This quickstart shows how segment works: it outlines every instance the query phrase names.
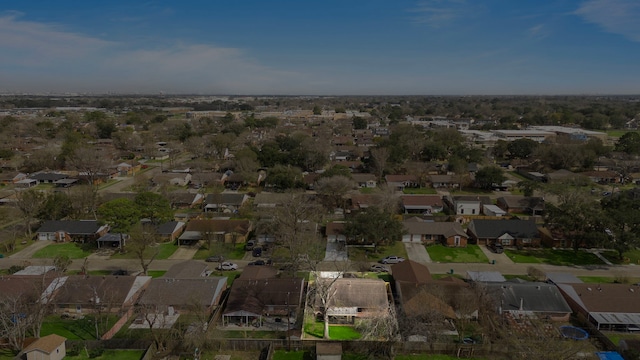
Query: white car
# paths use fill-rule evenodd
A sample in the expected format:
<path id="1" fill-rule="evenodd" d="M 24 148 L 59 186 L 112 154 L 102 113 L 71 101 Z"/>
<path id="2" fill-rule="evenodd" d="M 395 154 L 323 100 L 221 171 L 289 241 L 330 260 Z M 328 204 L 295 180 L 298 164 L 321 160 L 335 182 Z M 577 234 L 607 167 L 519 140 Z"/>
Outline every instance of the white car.
<path id="1" fill-rule="evenodd" d="M 388 256 L 379 261 L 383 264 L 396 264 L 404 261 L 405 260 L 403 257 L 395 256 Z"/>
<path id="2" fill-rule="evenodd" d="M 234 263 L 228 262 L 223 262 L 215 269 L 220 270 L 226 271 L 229 270 L 236 270 L 238 269 L 238 265 Z"/>
<path id="3" fill-rule="evenodd" d="M 389 272 L 389 270 L 386 266 L 378 264 L 373 264 L 372 266 L 371 264 L 370 271 L 373 272 L 379 272 L 377 273 L 384 272 Z"/>

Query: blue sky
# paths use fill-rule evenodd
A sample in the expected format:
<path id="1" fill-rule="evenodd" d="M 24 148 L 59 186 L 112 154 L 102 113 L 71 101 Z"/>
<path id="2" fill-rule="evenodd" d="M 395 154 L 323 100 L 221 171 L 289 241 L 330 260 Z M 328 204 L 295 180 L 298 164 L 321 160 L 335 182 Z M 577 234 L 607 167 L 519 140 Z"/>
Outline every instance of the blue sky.
<path id="1" fill-rule="evenodd" d="M 3 1 L 0 7 L 0 92 L 165 93 L 308 95 L 571 94 L 640 94 L 640 7 L 640 0 L 328 0 L 219 1 L 207 0 L 177 1 L 142 1 L 30 0 L 26 1 Z"/>

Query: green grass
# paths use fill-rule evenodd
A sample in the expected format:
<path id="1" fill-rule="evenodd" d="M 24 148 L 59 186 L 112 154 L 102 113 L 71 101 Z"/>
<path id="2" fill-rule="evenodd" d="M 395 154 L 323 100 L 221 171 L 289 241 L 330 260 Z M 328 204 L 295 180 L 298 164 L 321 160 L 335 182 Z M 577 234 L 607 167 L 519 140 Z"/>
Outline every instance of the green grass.
<path id="1" fill-rule="evenodd" d="M 611 137 L 618 137 L 618 138 L 629 132 L 636 132 L 638 131 L 628 130 L 624 130 L 619 129 L 615 130 L 610 130 L 606 131 L 607 135 Z"/>
<path id="2" fill-rule="evenodd" d="M 455 360 L 459 359 L 458 357 L 445 355 L 439 355 L 419 354 L 411 354 L 407 355 L 399 355 L 395 356 L 395 360 Z M 467 358 L 470 359 L 475 359 L 479 360 L 482 358 L 477 358 L 473 357 L 475 358 Z"/>
<path id="3" fill-rule="evenodd" d="M 0 348 L 0 360 L 14 360 L 17 354 L 8 349 Z"/>
<path id="4" fill-rule="evenodd" d="M 91 254 L 91 252 L 83 249 L 80 244 L 72 243 L 53 243 L 37 251 L 33 256 L 35 258 L 54 258 L 58 255 L 65 255 L 72 259 L 77 259 L 84 258 Z"/>
<path id="5" fill-rule="evenodd" d="M 158 278 L 163 276 L 166 272 L 167 271 L 161 270 L 149 270 L 148 272 L 147 270 L 147 275 L 152 277 L 153 278 Z"/>
<path id="6" fill-rule="evenodd" d="M 95 329 L 92 316 L 86 316 L 82 319 L 75 320 L 71 319 L 63 319 L 58 315 L 51 315 L 45 319 L 42 325 L 41 336 L 44 336 L 52 334 L 57 334 L 71 340 L 95 340 Z M 114 325 L 118 318 L 114 315 L 110 315 L 106 328 L 100 330 L 100 336 Z"/>
<path id="7" fill-rule="evenodd" d="M 223 333 L 226 338 L 232 338 L 236 339 L 241 338 L 268 339 L 274 339 L 281 335 L 281 333 L 274 331 L 268 331 L 256 330 L 249 327 L 247 331 L 236 330 L 224 331 Z"/>
<path id="8" fill-rule="evenodd" d="M 138 360 L 142 358 L 146 350 L 105 350 L 101 356 L 92 358 L 91 359 L 100 360 L 116 359 L 121 360 Z M 78 356 L 68 356 L 68 355 L 63 358 L 66 360 L 85 360 L 90 359 L 83 349 Z"/>
<path id="9" fill-rule="evenodd" d="M 352 340 L 359 339 L 362 335 L 351 326 L 347 326 L 329 325 L 329 336 L 331 340 Z M 304 325 L 304 329 L 305 333 L 318 338 L 323 338 L 324 326 L 323 322 L 311 322 Z"/>
<path id="10" fill-rule="evenodd" d="M 157 251 L 159 251 L 155 259 L 160 260 L 169 258 L 177 249 L 178 247 L 177 245 L 171 242 L 161 243 L 156 246 L 147 248 L 145 251 L 145 257 L 150 258 Z M 126 251 L 126 245 L 124 253 L 117 252 L 112 255 L 111 258 L 116 259 L 136 259 L 137 257 L 135 253 L 131 251 Z"/>
<path id="11" fill-rule="evenodd" d="M 227 277 L 227 285 L 230 287 L 235 279 L 240 276 L 241 272 L 239 271 L 222 271 L 214 270 L 211 274 L 210 276 L 215 277 Z"/>
<path id="12" fill-rule="evenodd" d="M 619 260 L 618 251 L 611 250 L 605 251 L 601 253 L 604 257 L 613 263 L 618 264 L 631 264 L 640 265 L 640 249 L 634 249 L 623 253 L 624 261 Z"/>
<path id="13" fill-rule="evenodd" d="M 578 276 L 579 279 L 586 283 L 623 283 L 632 284 L 640 282 L 640 278 L 633 278 L 619 277 L 611 276 L 613 277 L 593 276 Z"/>
<path id="14" fill-rule="evenodd" d="M 541 263 L 560 266 L 583 265 L 600 265 L 605 264 L 596 255 L 583 251 L 575 252 L 572 250 L 534 249 L 516 250 L 505 250 L 505 254 L 516 263 Z"/>
<path id="15" fill-rule="evenodd" d="M 357 247 L 348 247 L 348 255 L 350 260 L 355 261 L 377 261 L 387 256 L 393 255 L 402 257 L 407 258 L 406 250 L 402 242 L 395 242 L 388 246 L 371 248 Z"/>
<path id="16" fill-rule="evenodd" d="M 203 260 L 210 256 L 217 255 L 221 255 L 230 260 L 238 260 L 243 258 L 246 253 L 244 243 L 239 243 L 234 246 L 233 244 L 225 243 L 211 242 L 211 249 L 208 249 L 206 243 L 197 251 L 193 258 L 197 260 Z"/>
<path id="17" fill-rule="evenodd" d="M 366 188 L 359 188 L 359 192 L 362 194 L 372 194 L 377 192 L 378 190 L 375 188 L 368 188 L 364 187 Z"/>
<path id="18" fill-rule="evenodd" d="M 404 188 L 403 191 L 404 194 L 437 194 L 437 193 L 436 189 L 432 188 Z"/>
<path id="19" fill-rule="evenodd" d="M 301 351 L 294 351 L 288 352 L 284 350 L 275 350 L 272 360 L 312 360 L 313 358 L 311 352 Z"/>
<path id="20" fill-rule="evenodd" d="M 439 245 L 432 245 L 427 247 L 427 251 L 432 260 L 439 262 L 462 263 L 487 263 L 488 259 L 481 250 L 478 245 L 469 245 L 466 247 L 447 247 L 437 244 Z"/>

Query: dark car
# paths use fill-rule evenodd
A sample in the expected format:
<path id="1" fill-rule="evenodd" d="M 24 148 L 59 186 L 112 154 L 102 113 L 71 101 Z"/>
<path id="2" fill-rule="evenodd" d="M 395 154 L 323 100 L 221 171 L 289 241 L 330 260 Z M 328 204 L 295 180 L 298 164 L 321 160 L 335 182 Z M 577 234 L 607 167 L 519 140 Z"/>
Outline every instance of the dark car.
<path id="1" fill-rule="evenodd" d="M 250 251 L 255 247 L 256 243 L 256 241 L 254 240 L 249 240 L 245 245 L 245 250 Z"/>
<path id="2" fill-rule="evenodd" d="M 128 271 L 126 270 L 117 270 L 113 272 L 112 275 L 119 276 L 124 276 L 128 275 Z"/>
<path id="3" fill-rule="evenodd" d="M 253 248 L 252 252 L 252 256 L 255 257 L 261 257 L 262 255 L 263 249 L 260 247 L 255 247 L 257 248 Z"/>
<path id="4" fill-rule="evenodd" d="M 261 266 L 266 265 L 266 262 L 263 260 L 258 260 L 248 263 L 249 266 Z"/>
<path id="5" fill-rule="evenodd" d="M 213 255 L 215 256 L 211 256 L 205 259 L 206 262 L 219 262 L 224 261 L 224 257 L 220 255 Z"/>
<path id="6" fill-rule="evenodd" d="M 503 248 L 502 244 L 496 243 L 491 243 L 493 244 L 489 244 L 488 247 L 491 251 L 497 254 L 503 253 L 504 251 L 504 246 Z"/>

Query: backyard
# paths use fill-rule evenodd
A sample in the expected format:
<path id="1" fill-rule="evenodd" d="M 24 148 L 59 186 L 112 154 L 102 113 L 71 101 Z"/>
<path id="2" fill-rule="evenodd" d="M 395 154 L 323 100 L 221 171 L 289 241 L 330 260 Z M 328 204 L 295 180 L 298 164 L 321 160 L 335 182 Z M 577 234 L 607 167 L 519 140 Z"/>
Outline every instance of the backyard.
<path id="1" fill-rule="evenodd" d="M 573 252 L 573 250 L 543 249 L 508 250 L 507 248 L 504 252 L 510 259 L 516 263 L 546 264 L 563 266 L 582 265 L 603 265 L 604 263 L 594 254 L 584 251 Z"/>
<path id="2" fill-rule="evenodd" d="M 436 245 L 431 245 L 426 248 L 429 255 L 434 262 L 464 263 L 487 263 L 488 259 L 481 250 L 478 245 L 469 245 L 465 247 L 448 247 L 438 244 Z"/>
<path id="3" fill-rule="evenodd" d="M 91 352 L 83 349 L 78 354 L 74 356 L 67 355 L 63 358 L 66 360 L 89 360 L 87 359 L 102 360 L 114 359 L 123 360 L 138 360 L 142 358 L 146 350 L 104 350 L 100 356 L 94 357 L 90 357 Z"/>
<path id="4" fill-rule="evenodd" d="M 362 335 L 351 326 L 329 325 L 329 336 L 331 340 L 352 340 L 359 339 Z M 323 338 L 324 327 L 324 323 L 312 320 L 305 323 L 304 326 L 304 332 L 307 334 L 317 338 Z"/>
<path id="5" fill-rule="evenodd" d="M 42 325 L 41 336 L 56 334 L 64 337 L 70 340 L 96 340 L 96 334 L 94 320 L 94 316 L 86 316 L 80 319 L 75 320 L 70 318 L 64 319 L 59 315 L 51 315 L 46 318 Z M 118 318 L 114 315 L 110 315 L 106 324 L 99 325 L 99 334 L 100 336 L 114 325 Z"/>

